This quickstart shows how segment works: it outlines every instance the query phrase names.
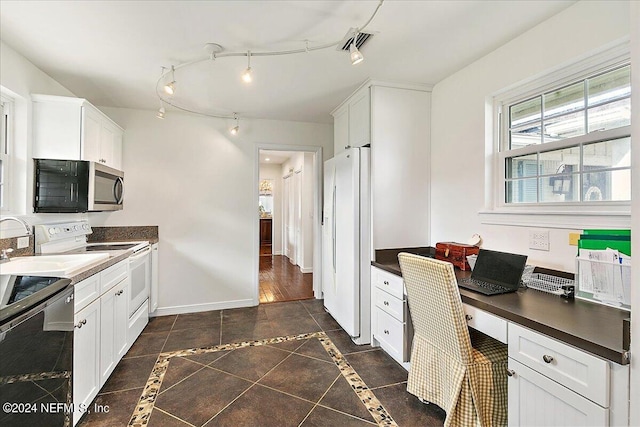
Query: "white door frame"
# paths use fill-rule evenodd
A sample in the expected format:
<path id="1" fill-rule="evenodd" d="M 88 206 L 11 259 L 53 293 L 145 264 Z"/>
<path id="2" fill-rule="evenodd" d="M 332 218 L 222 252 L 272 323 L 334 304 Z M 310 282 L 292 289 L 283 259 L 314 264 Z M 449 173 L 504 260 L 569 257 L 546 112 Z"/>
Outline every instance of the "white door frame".
<path id="1" fill-rule="evenodd" d="M 287 145 L 263 143 L 259 143 L 255 145 L 254 160 L 254 173 L 253 186 L 254 200 L 257 202 L 259 198 L 260 158 L 259 154 L 261 150 L 289 151 L 315 153 L 314 160 L 313 211 L 314 215 L 313 226 L 313 234 L 314 238 L 313 247 L 313 289 L 315 298 L 322 298 L 322 229 L 321 225 L 322 217 L 322 187 L 323 153 L 322 147 L 318 146 L 292 145 Z M 259 242 L 260 222 L 259 216 L 257 214 L 254 225 L 253 253 L 254 288 L 253 299 L 254 305 L 259 305 L 259 256 L 260 246 Z"/>

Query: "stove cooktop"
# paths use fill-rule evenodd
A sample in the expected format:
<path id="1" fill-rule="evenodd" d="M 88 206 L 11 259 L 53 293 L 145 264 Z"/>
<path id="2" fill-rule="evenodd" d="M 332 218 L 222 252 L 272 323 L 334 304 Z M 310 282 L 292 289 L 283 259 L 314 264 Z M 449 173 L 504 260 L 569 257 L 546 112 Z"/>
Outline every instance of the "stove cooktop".
<path id="1" fill-rule="evenodd" d="M 87 251 L 95 251 L 116 250 L 127 250 L 139 245 L 136 243 L 123 243 L 121 244 L 99 244 L 87 246 L 85 249 Z"/>

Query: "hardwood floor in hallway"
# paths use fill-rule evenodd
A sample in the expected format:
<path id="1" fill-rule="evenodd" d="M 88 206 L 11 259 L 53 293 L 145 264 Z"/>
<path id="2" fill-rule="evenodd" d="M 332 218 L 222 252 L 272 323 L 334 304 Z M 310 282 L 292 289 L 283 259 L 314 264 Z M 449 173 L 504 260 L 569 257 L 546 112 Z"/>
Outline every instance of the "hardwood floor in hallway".
<path id="1" fill-rule="evenodd" d="M 310 299 L 314 297 L 313 292 L 313 286 L 312 273 L 302 273 L 299 267 L 290 263 L 289 259 L 285 256 L 279 255 L 262 255 L 260 258 L 259 271 L 260 293 L 260 303 L 267 303 Z"/>

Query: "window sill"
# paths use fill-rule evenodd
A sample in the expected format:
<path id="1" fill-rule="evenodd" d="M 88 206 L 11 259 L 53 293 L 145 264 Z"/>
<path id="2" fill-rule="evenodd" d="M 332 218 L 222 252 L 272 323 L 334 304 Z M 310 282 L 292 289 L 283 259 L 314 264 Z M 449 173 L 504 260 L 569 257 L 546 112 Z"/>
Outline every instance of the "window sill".
<path id="1" fill-rule="evenodd" d="M 498 208 L 491 210 L 483 210 L 478 213 L 481 223 L 491 225 L 500 225 L 570 229 L 578 230 L 594 228 L 623 229 L 631 229 L 631 216 L 629 210 L 598 210 L 564 211 L 548 209 L 536 209 Z"/>

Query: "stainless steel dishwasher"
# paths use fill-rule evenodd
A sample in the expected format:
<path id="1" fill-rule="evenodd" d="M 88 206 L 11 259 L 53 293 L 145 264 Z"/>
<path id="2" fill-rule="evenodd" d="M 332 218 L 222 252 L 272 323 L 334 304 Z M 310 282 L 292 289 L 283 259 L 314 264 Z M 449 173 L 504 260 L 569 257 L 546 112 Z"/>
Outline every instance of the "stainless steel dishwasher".
<path id="1" fill-rule="evenodd" d="M 25 276 L 0 276 L 0 406 L 0 426 L 70 426 L 72 418 L 72 382 L 74 319 L 73 289 L 69 279 Z"/>

